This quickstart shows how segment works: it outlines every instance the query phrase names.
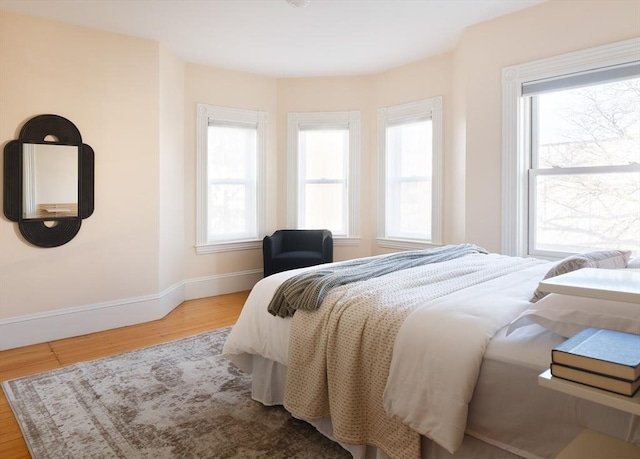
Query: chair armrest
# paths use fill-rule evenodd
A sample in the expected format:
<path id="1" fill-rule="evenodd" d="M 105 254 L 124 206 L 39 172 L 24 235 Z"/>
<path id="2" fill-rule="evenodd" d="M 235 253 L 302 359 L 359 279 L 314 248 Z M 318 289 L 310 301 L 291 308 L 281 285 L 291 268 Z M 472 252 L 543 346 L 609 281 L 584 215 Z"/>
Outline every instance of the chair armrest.
<path id="1" fill-rule="evenodd" d="M 322 247 L 323 257 L 326 262 L 333 262 L 333 240 L 331 231 L 324 229 L 322 237 Z"/>
<path id="2" fill-rule="evenodd" d="M 282 252 L 282 234 L 276 231 L 273 235 L 269 236 L 265 236 L 263 239 L 263 253 L 270 259 L 274 256 Z"/>
<path id="3" fill-rule="evenodd" d="M 275 255 L 281 253 L 282 249 L 282 235 L 280 232 L 276 231 L 273 235 L 269 236 L 265 236 L 263 239 L 263 269 L 265 277 L 273 273 L 273 270 L 271 261 Z"/>

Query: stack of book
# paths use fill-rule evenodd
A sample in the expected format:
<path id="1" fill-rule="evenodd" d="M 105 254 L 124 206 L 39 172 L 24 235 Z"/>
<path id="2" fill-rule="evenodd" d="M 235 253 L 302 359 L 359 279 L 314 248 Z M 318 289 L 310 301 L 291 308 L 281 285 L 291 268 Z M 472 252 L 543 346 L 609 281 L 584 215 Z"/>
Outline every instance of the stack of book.
<path id="1" fill-rule="evenodd" d="M 632 334 L 597 328 L 586 328 L 552 350 L 551 374 L 553 376 L 628 396 L 633 396 L 640 386 L 640 335 Z"/>

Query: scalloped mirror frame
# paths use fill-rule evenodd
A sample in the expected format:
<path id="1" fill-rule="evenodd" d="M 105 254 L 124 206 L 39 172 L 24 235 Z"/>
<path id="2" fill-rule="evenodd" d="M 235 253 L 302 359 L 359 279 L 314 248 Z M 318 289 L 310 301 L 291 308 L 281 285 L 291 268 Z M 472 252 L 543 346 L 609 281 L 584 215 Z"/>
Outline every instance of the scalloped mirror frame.
<path id="1" fill-rule="evenodd" d="M 87 218 L 94 212 L 94 150 L 88 145 L 83 143 L 79 130 L 70 120 L 58 115 L 46 114 L 36 116 L 27 121 L 22 128 L 18 139 L 8 142 L 4 149 L 4 215 L 11 221 L 17 222 L 21 233 L 25 240 L 36 246 L 48 248 L 60 246 L 72 240 L 80 230 L 82 219 Z M 66 217 L 25 218 L 23 210 L 23 144 L 39 144 L 73 146 L 78 147 L 78 200 L 78 210 L 77 215 Z M 52 137 L 57 141 L 46 140 Z"/>

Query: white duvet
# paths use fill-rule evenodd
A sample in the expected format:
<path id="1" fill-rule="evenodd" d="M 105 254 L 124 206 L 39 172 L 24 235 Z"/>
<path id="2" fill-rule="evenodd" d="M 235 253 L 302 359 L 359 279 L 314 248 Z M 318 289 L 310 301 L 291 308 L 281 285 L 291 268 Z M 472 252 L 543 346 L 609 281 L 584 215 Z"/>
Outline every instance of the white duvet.
<path id="1" fill-rule="evenodd" d="M 223 355 L 245 372 L 251 372 L 252 359 L 250 355 L 259 355 L 287 366 L 288 360 L 289 339 L 292 317 L 284 318 L 272 316 L 267 310 L 269 302 L 278 286 L 287 279 L 303 271 L 310 270 L 315 268 L 301 268 L 271 275 L 261 280 L 254 286 L 247 299 L 236 324 L 232 328 L 231 332 L 223 348 Z"/>
<path id="2" fill-rule="evenodd" d="M 420 433 L 429 437 L 451 452 L 455 451 L 461 443 L 466 425 L 467 407 L 473 393 L 483 355 L 491 337 L 528 307 L 531 295 L 550 266 L 547 262 L 529 260 L 530 264 L 524 269 L 454 293 L 421 306 L 410 314 L 401 327 L 395 342 L 392 361 L 384 395 L 384 406 L 388 414 L 397 418 Z M 287 365 L 291 319 L 276 318 L 267 312 L 267 306 L 278 285 L 288 278 L 308 268 L 272 275 L 258 282 L 250 294 L 237 322 L 224 346 L 223 354 L 244 371 L 251 372 L 253 354 Z"/>
<path id="3" fill-rule="evenodd" d="M 388 380 L 383 399 L 385 411 L 439 444 L 449 451 L 454 452 L 462 442 L 466 426 L 468 405 L 471 400 L 483 357 L 490 340 L 498 330 L 506 325 L 530 305 L 529 299 L 539 282 L 549 269 L 550 263 L 540 262 L 533 266 L 456 292 L 431 302 L 415 310 L 404 320 L 396 339 Z"/>

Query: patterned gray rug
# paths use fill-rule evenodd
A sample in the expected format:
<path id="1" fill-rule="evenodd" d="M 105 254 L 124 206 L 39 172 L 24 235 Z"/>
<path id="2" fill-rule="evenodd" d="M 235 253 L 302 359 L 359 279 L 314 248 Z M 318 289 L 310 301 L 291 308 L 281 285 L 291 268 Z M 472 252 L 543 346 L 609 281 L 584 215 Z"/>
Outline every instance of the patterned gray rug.
<path id="1" fill-rule="evenodd" d="M 293 418 L 280 407 L 266 407 L 250 398 L 250 378 L 220 355 L 229 328 L 225 328 L 176 341 L 2 383 L 6 395 L 17 418 L 34 459 L 91 458 L 161 458 L 350 458 L 346 451 L 317 432 L 312 426 Z"/>

